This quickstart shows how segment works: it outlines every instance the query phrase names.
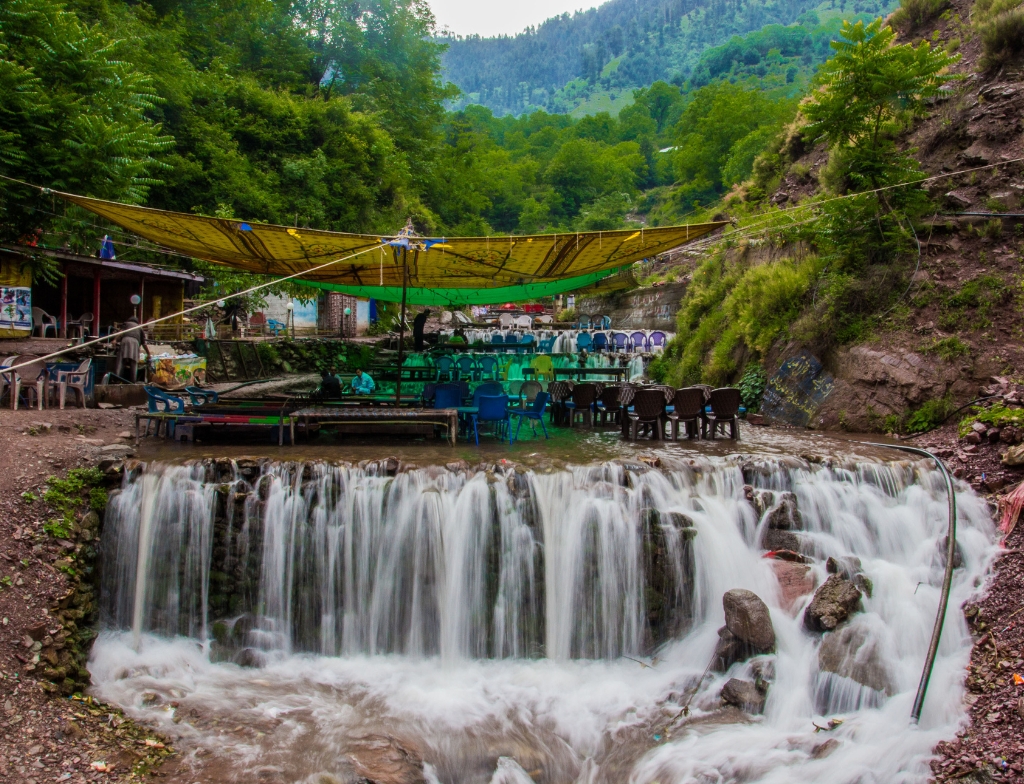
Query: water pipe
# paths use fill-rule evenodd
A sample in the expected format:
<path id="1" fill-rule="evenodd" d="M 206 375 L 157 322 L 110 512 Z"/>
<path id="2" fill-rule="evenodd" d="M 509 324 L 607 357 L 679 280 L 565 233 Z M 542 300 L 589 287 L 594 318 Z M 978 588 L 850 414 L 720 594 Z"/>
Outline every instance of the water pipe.
<path id="1" fill-rule="evenodd" d="M 937 654 L 948 603 L 953 573 L 956 543 L 956 510 L 955 491 L 952 478 L 943 462 L 936 456 L 927 450 L 907 446 L 865 442 L 857 442 L 871 446 L 899 450 L 930 459 L 938 466 L 945 480 L 948 503 L 948 522 L 946 556 L 946 563 L 939 606 L 924 666 L 912 709 L 911 717 L 914 723 L 918 723 Z"/>

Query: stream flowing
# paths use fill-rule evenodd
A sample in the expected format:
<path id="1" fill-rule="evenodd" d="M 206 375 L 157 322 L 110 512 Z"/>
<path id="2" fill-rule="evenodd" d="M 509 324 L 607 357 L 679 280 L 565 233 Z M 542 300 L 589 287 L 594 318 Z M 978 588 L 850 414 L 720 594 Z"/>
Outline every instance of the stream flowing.
<path id="1" fill-rule="evenodd" d="M 958 607 L 982 586 L 997 544 L 985 503 L 964 484 L 957 487 L 959 554 L 946 623 L 920 726 L 908 719 L 936 613 L 943 575 L 946 498 L 942 477 L 925 463 L 723 457 L 662 460 L 658 468 L 628 460 L 564 468 L 398 468 L 382 463 L 204 461 L 189 465 L 150 463 L 131 472 L 108 506 L 101 545 L 101 631 L 90 662 L 95 694 L 169 734 L 210 781 L 483 783 L 570 782 L 925 782 L 933 744 L 954 734 L 965 715 L 962 681 L 971 641 Z M 848 648 L 841 675 L 818 666 L 822 636 L 805 630 L 802 613 L 810 597 L 782 590 L 778 561 L 765 558 L 761 543 L 774 511 L 790 502 L 800 511 L 795 533 L 815 584 L 826 580 L 825 558 L 859 558 L 863 607 L 840 630 Z M 736 587 L 752 590 L 770 607 L 777 652 L 705 674 L 724 622 L 723 593 Z M 763 715 L 721 705 L 721 688 L 730 678 L 770 681 Z"/>

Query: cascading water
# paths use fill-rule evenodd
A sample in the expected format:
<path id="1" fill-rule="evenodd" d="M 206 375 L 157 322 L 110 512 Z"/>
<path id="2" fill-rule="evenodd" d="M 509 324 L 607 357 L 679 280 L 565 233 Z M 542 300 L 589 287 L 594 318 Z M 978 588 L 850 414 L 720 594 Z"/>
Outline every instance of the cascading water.
<path id="1" fill-rule="evenodd" d="M 370 777 L 366 743 L 391 743 L 422 780 L 445 782 L 585 782 L 818 781 L 906 781 L 925 780 L 930 747 L 956 730 L 969 638 L 959 613 L 950 612 L 921 727 L 910 725 L 909 714 L 938 601 L 946 526 L 944 484 L 923 463 L 808 464 L 802 461 L 723 459 L 649 467 L 616 463 L 548 471 L 415 469 L 388 475 L 383 465 L 265 464 L 240 468 L 226 460 L 189 466 L 152 465 L 130 477 L 108 506 L 103 537 L 103 626 L 91 666 L 97 693 L 223 760 L 222 780 L 326 781 Z M 786 502 L 800 510 L 799 540 L 817 584 L 825 580 L 824 558 L 858 558 L 867 589 L 861 611 L 825 639 L 802 626 L 807 596 L 793 598 L 780 588 L 778 566 L 759 547 L 775 513 Z M 722 595 L 733 588 L 751 589 L 769 606 L 778 650 L 701 679 L 723 623 Z M 993 550 L 994 532 L 983 502 L 962 487 L 958 541 L 963 564 L 956 572 L 950 608 L 958 607 L 980 583 Z M 721 707 L 719 693 L 729 677 L 753 678 L 773 670 L 763 715 L 752 717 Z M 814 726 L 842 713 L 826 758 Z M 226 737 L 213 726 L 221 720 L 239 724 L 237 737 Z M 844 666 L 821 665 L 838 650 Z"/>

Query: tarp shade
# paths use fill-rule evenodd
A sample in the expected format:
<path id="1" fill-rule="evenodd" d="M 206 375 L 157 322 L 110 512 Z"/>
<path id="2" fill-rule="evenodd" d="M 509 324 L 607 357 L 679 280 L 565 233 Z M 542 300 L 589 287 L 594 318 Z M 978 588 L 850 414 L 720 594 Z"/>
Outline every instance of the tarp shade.
<path id="1" fill-rule="evenodd" d="M 413 305 L 431 305 L 460 307 L 466 305 L 486 305 L 510 302 L 518 302 L 552 296 L 590 286 L 609 275 L 614 275 L 615 271 L 611 270 L 556 281 L 490 288 L 437 288 L 431 289 L 407 288 L 407 303 Z M 349 286 L 296 279 L 293 283 L 329 291 L 335 291 L 357 297 L 372 298 L 389 302 L 400 302 L 402 297 L 402 287 Z"/>
<path id="2" fill-rule="evenodd" d="M 411 290 L 472 290 L 478 292 L 462 299 L 483 304 L 480 290 L 562 283 L 568 279 L 607 275 L 634 262 L 679 247 L 724 225 L 721 221 L 685 226 L 601 232 L 485 238 L 425 238 L 408 251 L 408 285 Z M 63 198 L 158 245 L 194 257 L 253 273 L 277 276 L 291 275 L 378 245 L 392 238 L 302 229 L 177 213 L 59 193 Z M 311 283 L 361 288 L 361 296 L 393 299 L 370 290 L 402 289 L 402 249 L 388 247 L 325 268 L 302 277 Z M 513 300 L 512 296 L 501 295 L 492 301 Z M 451 297 L 439 297 L 437 302 L 452 302 Z"/>

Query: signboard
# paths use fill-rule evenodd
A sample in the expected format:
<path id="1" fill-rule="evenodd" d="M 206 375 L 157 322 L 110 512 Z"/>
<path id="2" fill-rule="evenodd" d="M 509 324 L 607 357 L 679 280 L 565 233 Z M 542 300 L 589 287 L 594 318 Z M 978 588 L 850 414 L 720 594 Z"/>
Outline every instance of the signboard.
<path id="1" fill-rule="evenodd" d="M 802 353 L 788 358 L 769 381 L 764 394 L 760 410 L 765 417 L 776 422 L 797 426 L 807 426 L 833 389 L 836 382 L 813 355 Z"/>
<path id="2" fill-rule="evenodd" d="M 31 332 L 32 328 L 31 295 L 31 288 L 18 286 L 0 286 L 0 334 L 14 332 Z"/>

